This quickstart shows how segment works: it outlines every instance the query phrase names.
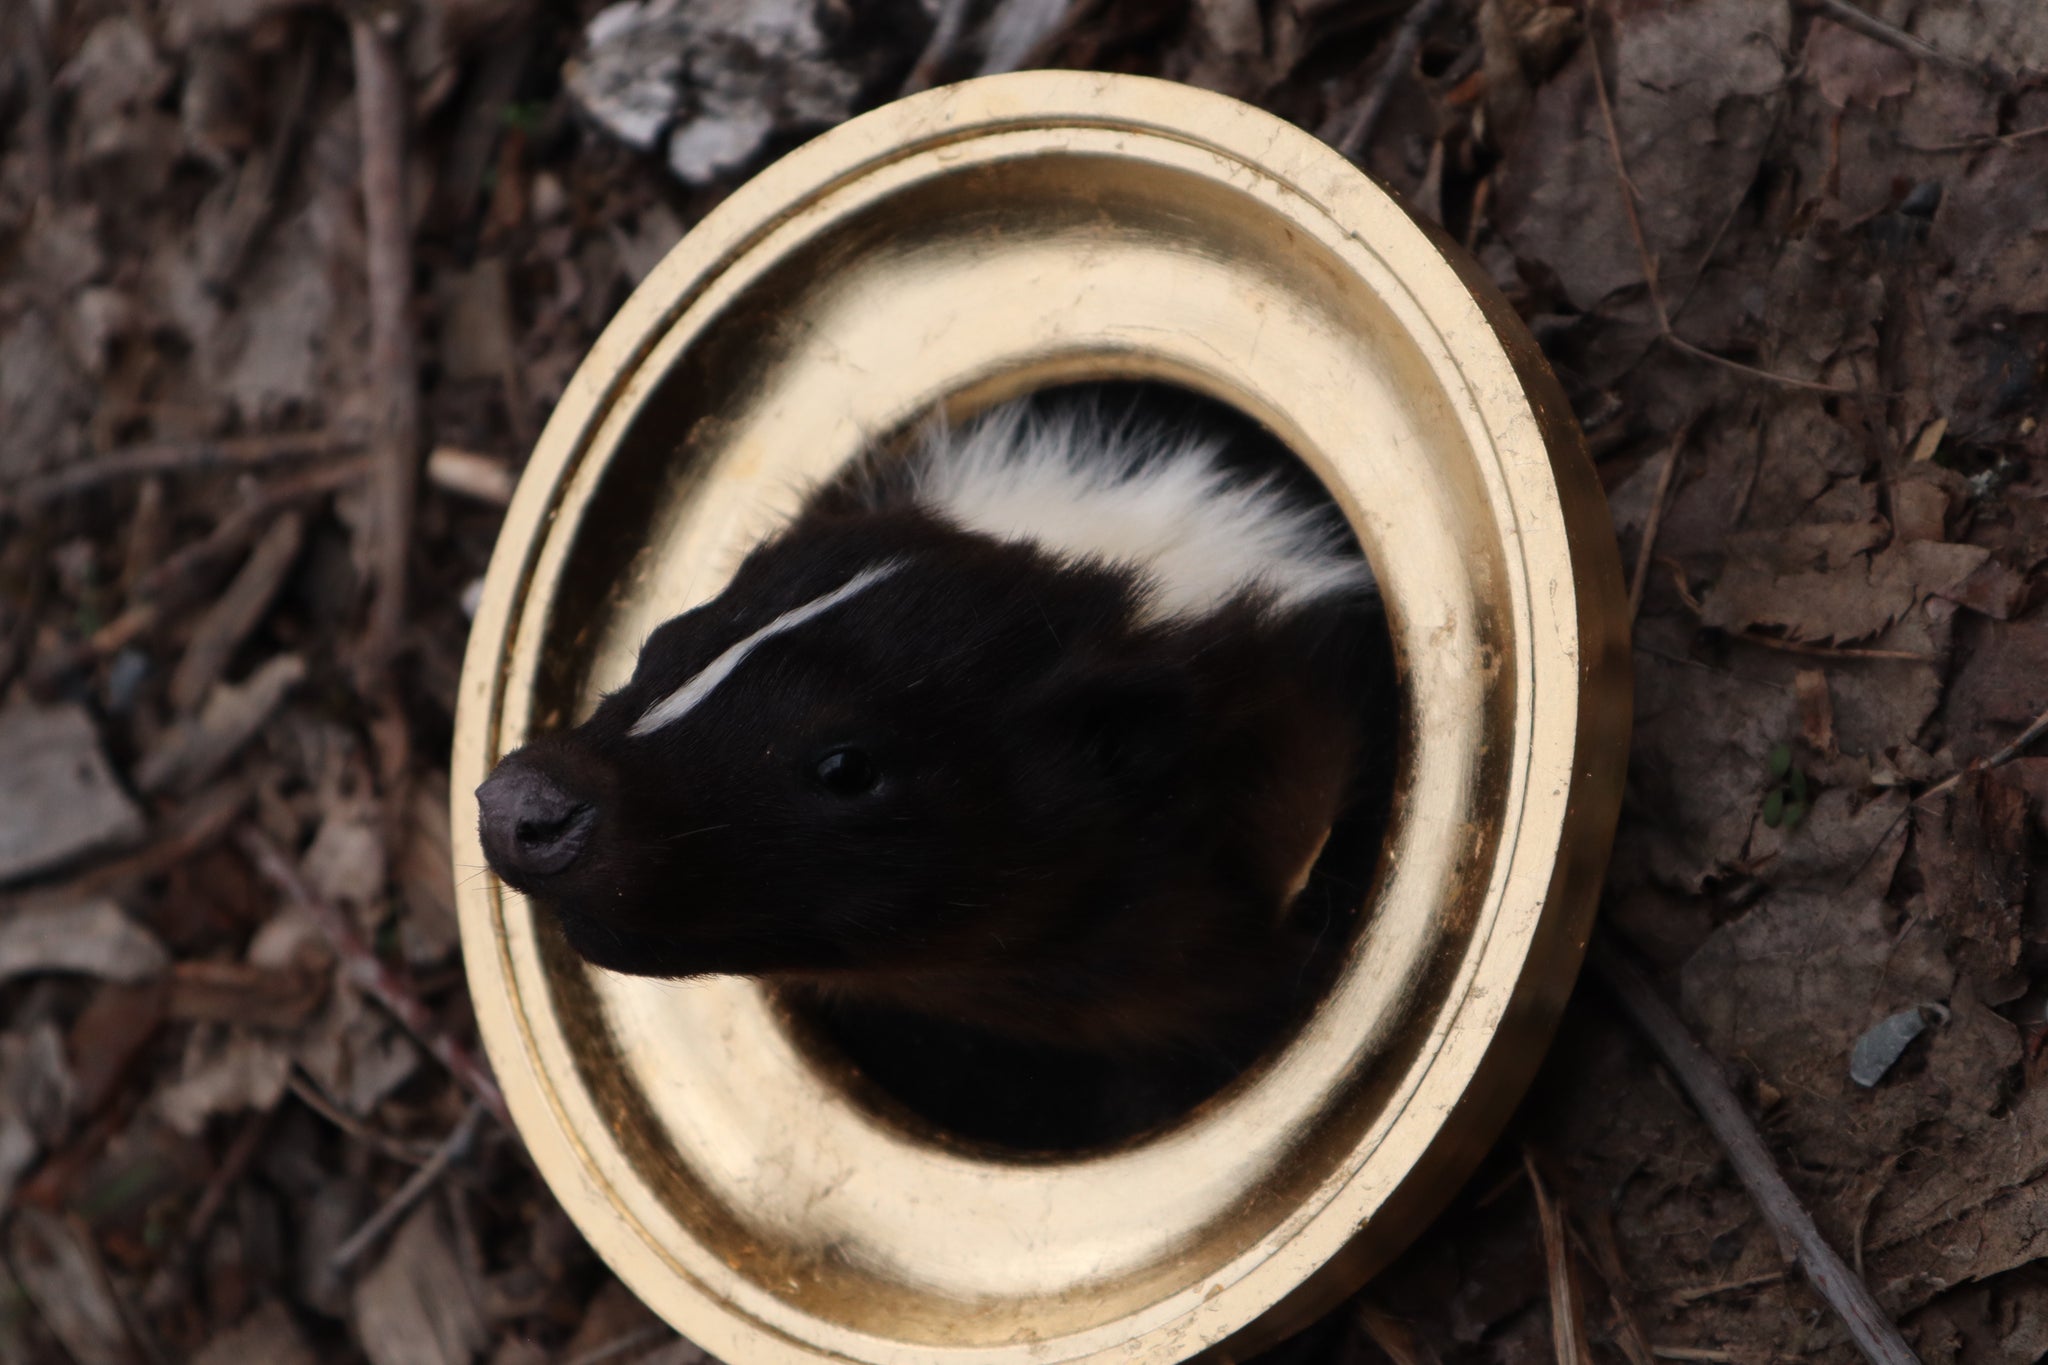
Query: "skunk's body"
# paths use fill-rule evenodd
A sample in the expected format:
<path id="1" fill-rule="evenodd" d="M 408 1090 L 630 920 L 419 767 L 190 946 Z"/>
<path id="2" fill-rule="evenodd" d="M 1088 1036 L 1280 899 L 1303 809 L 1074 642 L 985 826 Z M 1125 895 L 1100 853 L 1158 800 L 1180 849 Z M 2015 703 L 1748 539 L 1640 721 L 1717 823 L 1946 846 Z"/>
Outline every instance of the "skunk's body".
<path id="1" fill-rule="evenodd" d="M 776 980 L 835 1008 L 867 1011 L 915 1034 L 934 1021 L 1003 1042 L 1129 1057 L 1235 1057 L 1228 1041 L 1273 1021 L 1299 992 L 1321 927 L 1289 912 L 1366 766 L 1361 693 L 1377 628 L 1370 575 L 1327 518 L 1267 482 L 1226 473 L 1218 439 L 1102 419 L 1097 408 L 1009 405 L 893 464 L 877 461 L 813 494 L 791 526 L 750 554 L 719 598 L 660 627 L 646 643 L 633 677 L 582 725 L 511 754 L 479 791 L 484 849 L 501 878 L 554 910 L 570 943 L 593 964 L 651 976 L 741 973 Z"/>

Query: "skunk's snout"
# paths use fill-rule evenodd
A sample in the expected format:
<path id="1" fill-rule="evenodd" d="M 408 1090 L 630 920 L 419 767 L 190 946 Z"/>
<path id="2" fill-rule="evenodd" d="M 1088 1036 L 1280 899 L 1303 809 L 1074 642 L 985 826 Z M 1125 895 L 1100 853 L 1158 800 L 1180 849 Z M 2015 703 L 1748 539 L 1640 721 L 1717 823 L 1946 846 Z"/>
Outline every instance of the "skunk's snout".
<path id="1" fill-rule="evenodd" d="M 573 795 L 536 767 L 519 762 L 516 756 L 500 764 L 477 790 L 481 839 L 488 860 L 503 879 L 521 888 L 569 869 L 583 852 L 598 818 L 595 806 Z"/>

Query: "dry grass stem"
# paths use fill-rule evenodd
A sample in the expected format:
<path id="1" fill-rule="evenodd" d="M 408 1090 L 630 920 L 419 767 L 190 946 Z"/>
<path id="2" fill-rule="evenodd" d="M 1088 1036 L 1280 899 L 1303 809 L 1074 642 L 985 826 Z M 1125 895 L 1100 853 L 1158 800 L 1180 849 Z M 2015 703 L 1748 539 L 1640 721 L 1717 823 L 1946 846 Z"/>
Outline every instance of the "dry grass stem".
<path id="1" fill-rule="evenodd" d="M 1557 1365 L 1593 1365 L 1586 1331 L 1583 1300 L 1573 1267 L 1564 1209 L 1551 1195 L 1531 1152 L 1524 1148 L 1523 1162 L 1535 1199 L 1540 1224 L 1551 1319 L 1553 1347 Z"/>
<path id="2" fill-rule="evenodd" d="M 1677 467 L 1690 430 L 1689 426 L 1680 431 L 1667 449 L 1654 491 L 1630 581 L 1628 621 L 1632 624 L 1638 619 L 1658 535 Z"/>

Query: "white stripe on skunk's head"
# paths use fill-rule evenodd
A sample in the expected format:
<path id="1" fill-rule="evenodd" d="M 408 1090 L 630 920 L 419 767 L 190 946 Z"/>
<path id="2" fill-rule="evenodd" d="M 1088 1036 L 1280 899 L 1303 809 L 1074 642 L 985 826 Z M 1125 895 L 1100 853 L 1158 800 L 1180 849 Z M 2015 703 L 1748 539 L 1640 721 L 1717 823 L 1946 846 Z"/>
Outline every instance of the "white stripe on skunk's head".
<path id="1" fill-rule="evenodd" d="M 1003 540 L 1028 542 L 1063 560 L 1104 562 L 1137 570 L 1150 588 L 1139 610 L 1150 623 L 1206 616 L 1243 593 L 1261 593 L 1284 611 L 1330 595 L 1370 592 L 1375 584 L 1366 562 L 1348 550 L 1328 515 L 1291 500 L 1273 481 L 1240 479 L 1219 465 L 1222 442 L 1212 435 L 1108 418 L 1088 409 L 1040 411 L 1021 401 L 995 408 L 959 430 L 935 429 L 913 463 L 914 495 L 920 504 L 966 529 Z"/>
<path id="2" fill-rule="evenodd" d="M 644 737 L 681 719 L 714 691 L 758 646 L 819 616 L 900 570 L 904 560 L 891 560 L 861 570 L 841 586 L 781 614 L 724 650 L 701 670 L 649 706 L 627 733 L 634 738 Z"/>

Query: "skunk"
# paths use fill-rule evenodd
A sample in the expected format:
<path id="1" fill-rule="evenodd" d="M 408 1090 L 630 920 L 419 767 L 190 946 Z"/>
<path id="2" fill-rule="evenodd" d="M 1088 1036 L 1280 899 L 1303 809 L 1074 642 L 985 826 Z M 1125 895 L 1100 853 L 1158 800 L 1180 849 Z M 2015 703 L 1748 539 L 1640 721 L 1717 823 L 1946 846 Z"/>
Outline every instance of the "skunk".
<path id="1" fill-rule="evenodd" d="M 654 630 L 629 681 L 572 730 L 539 738 L 505 757 L 477 791 L 483 848 L 498 877 L 551 912 L 570 946 L 595 966 L 652 977 L 747 974 L 838 1017 L 865 1017 L 882 1053 L 947 1033 L 980 1041 L 957 1056 L 972 1070 L 990 1055 L 1123 1059 L 1197 1098 L 1246 1061 L 1246 1045 L 1299 1005 L 1331 916 L 1301 909 L 1312 866 L 1369 775 L 1391 767 L 1371 642 L 1386 642 L 1370 569 L 1333 514 L 1282 478 L 1233 467 L 1227 436 L 1078 403 L 1011 402 L 956 430 L 932 429 L 908 456 L 873 456 L 810 495 L 789 525 L 748 554 L 720 596 Z"/>

